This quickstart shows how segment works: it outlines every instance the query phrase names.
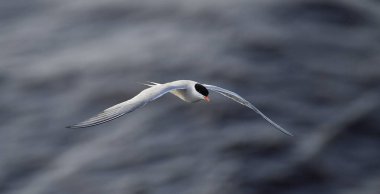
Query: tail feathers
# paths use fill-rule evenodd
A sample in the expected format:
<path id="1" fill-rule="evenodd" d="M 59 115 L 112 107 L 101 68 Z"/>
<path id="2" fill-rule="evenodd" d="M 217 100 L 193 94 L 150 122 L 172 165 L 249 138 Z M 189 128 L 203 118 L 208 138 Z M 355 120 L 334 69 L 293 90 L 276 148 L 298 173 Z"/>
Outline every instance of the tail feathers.
<path id="1" fill-rule="evenodd" d="M 155 85 L 160 85 L 160 84 L 155 82 L 147 81 L 147 83 L 145 83 L 137 82 L 140 84 L 151 87 Z"/>
<path id="2" fill-rule="evenodd" d="M 149 81 L 146 81 L 149 83 L 155 85 L 160 85 L 160 83 L 153 82 Z"/>

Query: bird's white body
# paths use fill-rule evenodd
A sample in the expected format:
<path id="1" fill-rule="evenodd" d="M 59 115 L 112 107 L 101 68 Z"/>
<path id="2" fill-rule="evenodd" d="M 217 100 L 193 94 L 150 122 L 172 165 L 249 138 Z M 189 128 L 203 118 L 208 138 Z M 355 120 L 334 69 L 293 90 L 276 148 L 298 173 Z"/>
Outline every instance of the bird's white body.
<path id="1" fill-rule="evenodd" d="M 200 101 L 204 99 L 204 96 L 203 96 L 194 89 L 195 84 L 197 84 L 197 82 L 189 80 L 177 80 L 179 81 L 170 82 L 165 84 L 173 85 L 184 86 L 187 88 L 183 89 L 178 89 L 170 91 L 170 93 L 171 93 L 179 98 L 184 101 L 192 103 Z"/>
<path id="2" fill-rule="evenodd" d="M 93 117 L 78 124 L 68 127 L 73 128 L 78 128 L 89 127 L 101 124 L 110 121 L 144 106 L 148 103 L 155 100 L 160 97 L 169 92 L 173 94 L 182 100 L 190 103 L 197 102 L 204 99 L 204 100 L 209 101 L 208 94 L 209 94 L 208 90 L 214 91 L 223 95 L 253 110 L 278 129 L 286 134 L 291 135 L 292 134 L 275 123 L 265 115 L 249 102 L 237 94 L 228 90 L 212 85 L 200 84 L 197 82 L 190 80 L 179 80 L 175 81 L 162 84 L 151 82 L 148 84 L 143 84 L 150 87 L 142 91 L 134 97 L 126 101 L 119 104 L 113 106 L 105 110 L 99 114 Z"/>
<path id="3" fill-rule="evenodd" d="M 160 97 L 166 93 L 161 92 L 169 89 L 170 91 L 169 92 L 173 94 L 182 100 L 188 102 L 197 102 L 204 99 L 204 96 L 197 92 L 194 87 L 197 82 L 189 80 L 178 80 L 176 81 L 161 84 L 150 82 L 153 84 L 144 84 L 149 86 L 151 86 L 150 87 L 144 90 L 137 95 L 133 98 L 130 100 L 139 100 L 143 98 L 146 99 L 150 99 L 150 101 L 152 101 Z"/>

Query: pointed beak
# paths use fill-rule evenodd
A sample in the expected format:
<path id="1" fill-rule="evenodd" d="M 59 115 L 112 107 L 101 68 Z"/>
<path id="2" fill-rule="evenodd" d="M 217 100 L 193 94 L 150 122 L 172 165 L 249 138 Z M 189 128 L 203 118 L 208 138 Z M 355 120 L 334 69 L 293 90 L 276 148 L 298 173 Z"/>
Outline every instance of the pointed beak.
<path id="1" fill-rule="evenodd" d="M 210 102 L 210 100 L 208 96 L 205 96 L 204 99 L 206 102 Z"/>

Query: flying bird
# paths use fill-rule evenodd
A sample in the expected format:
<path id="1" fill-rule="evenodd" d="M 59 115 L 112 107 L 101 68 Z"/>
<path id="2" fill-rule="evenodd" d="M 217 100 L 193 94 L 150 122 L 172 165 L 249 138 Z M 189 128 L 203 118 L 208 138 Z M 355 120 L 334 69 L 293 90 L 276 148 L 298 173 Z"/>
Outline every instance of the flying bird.
<path id="1" fill-rule="evenodd" d="M 124 102 L 115 105 L 103 111 L 97 115 L 77 124 L 67 127 L 70 128 L 82 128 L 94 126 L 108 122 L 124 115 L 144 106 L 148 103 L 155 100 L 160 97 L 167 93 L 171 93 L 186 102 L 192 103 L 197 102 L 203 100 L 209 102 L 209 91 L 213 91 L 218 93 L 235 101 L 251 109 L 263 117 L 267 121 L 280 131 L 288 135 L 293 136 L 292 134 L 274 122 L 270 119 L 254 106 L 249 102 L 243 98 L 239 95 L 231 91 L 222 88 L 217 86 L 209 85 L 205 84 L 201 84 L 197 82 L 189 80 L 179 80 L 175 81 L 162 84 L 151 82 L 144 84 L 150 87 L 142 91 L 134 97 Z"/>

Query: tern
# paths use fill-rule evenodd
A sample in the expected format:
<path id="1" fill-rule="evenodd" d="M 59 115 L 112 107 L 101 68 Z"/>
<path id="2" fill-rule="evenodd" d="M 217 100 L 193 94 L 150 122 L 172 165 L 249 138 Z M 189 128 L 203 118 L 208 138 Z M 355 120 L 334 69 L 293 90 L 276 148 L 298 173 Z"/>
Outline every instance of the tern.
<path id="1" fill-rule="evenodd" d="M 209 102 L 209 91 L 216 92 L 241 104 L 251 109 L 257 113 L 277 129 L 286 134 L 290 136 L 294 136 L 290 132 L 286 130 L 274 122 L 265 115 L 258 109 L 249 102 L 243 98 L 239 95 L 233 92 L 214 85 L 202 84 L 194 81 L 188 80 L 179 80 L 175 81 L 162 84 L 154 82 L 150 82 L 143 84 L 150 87 L 142 91 L 134 97 L 128 100 L 121 103 L 115 105 L 103 111 L 95 116 L 77 124 L 67 127 L 70 128 L 84 128 L 94 126 L 105 123 L 120 117 L 128 113 L 130 113 L 138 109 L 168 93 L 172 93 L 183 101 L 191 103 L 197 102 L 203 100 Z"/>

